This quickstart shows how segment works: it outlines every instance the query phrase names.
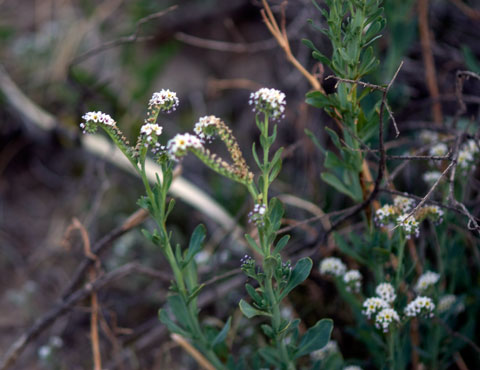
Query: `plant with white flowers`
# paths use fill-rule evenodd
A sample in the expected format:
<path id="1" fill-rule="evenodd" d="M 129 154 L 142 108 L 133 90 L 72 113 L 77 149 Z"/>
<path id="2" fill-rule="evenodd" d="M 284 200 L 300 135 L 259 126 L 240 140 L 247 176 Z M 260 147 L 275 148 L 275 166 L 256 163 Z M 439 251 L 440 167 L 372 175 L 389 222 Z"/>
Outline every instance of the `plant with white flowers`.
<path id="1" fill-rule="evenodd" d="M 256 287 L 246 283 L 246 291 L 250 298 L 240 300 L 239 308 L 248 319 L 258 315 L 267 319 L 261 327 L 269 342 L 257 351 L 265 366 L 291 370 L 295 369 L 300 358 L 324 347 L 328 342 L 332 328 L 331 319 L 320 320 L 300 337 L 298 327 L 300 321 L 289 315 L 282 315 L 282 302 L 292 290 L 307 278 L 312 267 L 312 261 L 308 258 L 300 259 L 293 267 L 289 261 L 283 261 L 280 252 L 286 245 L 289 239 L 288 234 L 277 240 L 284 208 L 278 199 L 269 197 L 269 187 L 280 172 L 282 147 L 271 156 L 270 150 L 276 139 L 277 125 L 271 126 L 271 121 L 277 121 L 284 117 L 286 102 L 285 94 L 275 89 L 263 88 L 251 95 L 250 102 L 256 115 L 255 120 L 260 132 L 260 141 L 263 153 L 259 156 L 254 144 L 252 150 L 255 161 L 261 171 L 257 181 L 247 165 L 233 132 L 221 119 L 214 116 L 201 117 L 194 126 L 193 133 L 178 134 L 166 142 L 162 138 L 163 129 L 157 122 L 158 114 L 174 112 L 180 103 L 176 93 L 166 89 L 153 94 L 149 102 L 146 119 L 140 130 L 136 146 L 132 148 L 111 117 L 101 112 L 89 112 L 82 117 L 86 120 L 79 125 L 85 133 L 94 133 L 99 126 L 110 136 L 142 178 L 146 194 L 138 203 L 148 210 L 156 222 L 156 228 L 153 233 L 145 230 L 144 234 L 161 249 L 171 267 L 174 277 L 167 303 L 169 310 L 160 310 L 160 319 L 171 331 L 185 338 L 217 369 L 225 369 L 235 365 L 233 358 L 229 358 L 228 364 L 219 352 L 220 345 L 225 342 L 231 326 L 231 317 L 226 321 L 223 327 L 214 335 L 207 332 L 200 319 L 197 297 L 203 286 L 198 282 L 196 262 L 200 259 L 206 229 L 200 225 L 193 232 L 188 248 L 183 250 L 178 246 L 173 248 L 166 221 L 174 206 L 174 201 L 167 202 L 167 194 L 173 179 L 173 167 L 190 152 L 220 175 L 242 184 L 252 197 L 253 209 L 247 217 L 257 228 L 258 241 L 246 234 L 247 243 L 260 258 L 259 263 L 247 254 L 241 261 L 241 269 L 249 277 L 256 281 Z M 161 165 L 162 175 L 158 176 L 155 186 L 151 186 L 146 176 L 145 163 L 149 150 L 153 153 L 155 160 Z M 215 138 L 219 138 L 225 145 L 230 156 L 227 161 L 211 151 L 205 146 Z M 351 277 L 355 286 L 358 277 Z"/>

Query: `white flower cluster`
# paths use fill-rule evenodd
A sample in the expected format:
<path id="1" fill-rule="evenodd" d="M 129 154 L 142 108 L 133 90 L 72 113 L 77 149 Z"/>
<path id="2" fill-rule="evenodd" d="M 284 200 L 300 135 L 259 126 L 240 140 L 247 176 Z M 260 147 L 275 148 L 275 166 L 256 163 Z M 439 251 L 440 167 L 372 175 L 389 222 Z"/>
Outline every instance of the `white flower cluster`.
<path id="1" fill-rule="evenodd" d="M 347 291 L 352 292 L 359 293 L 361 288 L 362 281 L 362 277 L 361 273 L 357 270 L 348 270 L 343 277 L 343 281 L 345 282 Z"/>
<path id="2" fill-rule="evenodd" d="M 447 294 L 440 298 L 437 309 L 439 313 L 444 313 L 448 311 L 453 307 L 455 306 L 454 314 L 455 313 L 457 314 L 463 312 L 465 309 L 465 305 L 453 294 Z"/>
<path id="3" fill-rule="evenodd" d="M 442 143 L 438 143 L 431 148 L 429 152 L 430 156 L 445 156 L 448 152 L 448 148 L 446 144 Z"/>
<path id="4" fill-rule="evenodd" d="M 179 100 L 177 97 L 176 93 L 171 91 L 167 89 L 162 89 L 162 90 L 153 94 L 149 102 L 149 106 L 153 108 L 158 109 L 161 111 L 168 113 L 175 111 L 179 104 Z"/>
<path id="5" fill-rule="evenodd" d="M 213 136 L 213 132 L 209 132 L 209 127 L 210 127 L 214 125 L 214 121 L 218 119 L 214 116 L 206 116 L 199 118 L 199 121 L 195 124 L 194 129 L 195 134 L 200 138 L 200 139 L 209 141 L 212 140 Z"/>
<path id="6" fill-rule="evenodd" d="M 381 283 L 376 287 L 375 292 L 378 296 L 386 302 L 388 303 L 392 303 L 396 298 L 395 290 L 393 286 L 389 283 Z"/>
<path id="7" fill-rule="evenodd" d="M 426 272 L 420 276 L 415 287 L 415 290 L 420 293 L 427 291 L 429 288 L 438 282 L 440 278 L 440 274 L 430 271 Z"/>
<path id="8" fill-rule="evenodd" d="M 440 178 L 441 174 L 441 172 L 437 171 L 428 171 L 430 172 L 425 172 L 422 177 L 425 182 L 430 185 L 432 185 Z"/>
<path id="9" fill-rule="evenodd" d="M 433 131 L 426 130 L 422 130 L 419 135 L 420 139 L 422 142 L 427 144 L 437 142 L 439 139 L 438 133 Z"/>
<path id="10" fill-rule="evenodd" d="M 149 142 L 150 144 L 153 140 L 155 142 L 157 137 L 161 135 L 162 134 L 162 130 L 163 128 L 157 124 L 153 124 L 147 123 L 141 127 L 140 132 L 146 139 L 145 147 L 146 145 L 147 147 Z M 153 132 L 154 136 L 151 136 Z"/>
<path id="11" fill-rule="evenodd" d="M 354 365 L 351 365 L 344 367 L 343 370 L 363 370 L 360 366 Z"/>
<path id="12" fill-rule="evenodd" d="M 339 348 L 337 342 L 334 340 L 330 340 L 325 346 L 317 350 L 312 352 L 310 355 L 312 359 L 317 361 L 326 359 L 326 358 L 335 353 L 339 352 Z"/>
<path id="13" fill-rule="evenodd" d="M 407 239 L 410 239 L 411 235 L 415 235 L 415 237 L 418 237 L 420 232 L 419 223 L 412 214 L 409 218 L 409 214 L 403 214 L 399 216 L 398 215 L 397 222 L 400 227 L 404 232 Z"/>
<path id="14" fill-rule="evenodd" d="M 363 308 L 362 313 L 367 316 L 368 319 L 371 319 L 372 315 L 374 315 L 386 308 L 390 308 L 387 302 L 381 298 L 377 297 L 370 297 L 363 302 Z"/>
<path id="15" fill-rule="evenodd" d="M 379 226 L 383 227 L 387 225 L 395 219 L 395 216 L 397 212 L 393 205 L 387 204 L 377 210 L 375 214 L 375 221 Z"/>
<path id="16" fill-rule="evenodd" d="M 394 198 L 394 205 L 400 212 L 405 213 L 411 211 L 414 207 L 415 202 L 413 199 L 405 197 L 399 196 L 398 196 Z"/>
<path id="17" fill-rule="evenodd" d="M 80 128 L 81 128 L 84 134 L 88 132 L 91 133 L 95 132 L 96 128 L 96 125 L 91 126 L 91 123 L 97 124 L 103 124 L 107 126 L 113 127 L 117 124 L 111 117 L 111 116 L 100 111 L 91 111 L 93 112 L 88 112 L 81 118 L 86 121 L 80 124 Z"/>
<path id="18" fill-rule="evenodd" d="M 197 136 L 187 133 L 184 134 L 178 134 L 173 138 L 168 141 L 167 145 L 167 149 L 170 156 L 173 160 L 178 160 L 186 154 L 188 149 L 200 149 L 204 147 L 201 141 Z"/>
<path id="19" fill-rule="evenodd" d="M 393 287 L 390 283 L 382 283 L 377 286 L 375 290 L 377 297 L 370 297 L 364 301 L 362 313 L 369 319 L 375 314 L 375 325 L 378 329 L 382 329 L 384 333 L 388 331 L 391 325 L 395 325 L 401 320 L 398 314 L 392 306 L 391 306 L 396 297 L 395 291 Z"/>
<path id="20" fill-rule="evenodd" d="M 272 119 L 276 120 L 284 117 L 285 108 L 286 102 L 286 95 L 282 92 L 278 90 L 266 88 L 262 88 L 255 92 L 256 93 L 251 93 L 250 97 L 249 104 L 254 106 L 253 111 L 256 112 L 262 112 L 267 115 L 269 115 Z"/>
<path id="21" fill-rule="evenodd" d="M 346 270 L 346 266 L 345 265 L 339 258 L 333 257 L 329 257 L 322 260 L 322 261 L 320 265 L 320 273 L 323 274 L 328 275 L 332 275 L 338 277 L 340 277 L 345 274 Z"/>
<path id="22" fill-rule="evenodd" d="M 416 317 L 421 315 L 427 317 L 433 317 L 434 313 L 435 305 L 431 299 L 431 298 L 423 296 L 418 296 L 412 301 L 408 304 L 404 310 L 405 315 L 409 317 Z"/>
<path id="23" fill-rule="evenodd" d="M 414 216 L 407 217 L 408 213 L 414 208 L 415 202 L 414 200 L 406 197 L 398 196 L 394 198 L 394 205 L 386 204 L 375 212 L 375 220 L 376 224 L 382 227 L 392 223 L 397 223 L 401 229 L 405 232 L 407 239 L 412 235 L 419 236 L 419 221 L 416 220 Z"/>
<path id="24" fill-rule="evenodd" d="M 400 318 L 398 314 L 394 309 L 390 308 L 385 308 L 377 314 L 375 320 L 375 325 L 378 329 L 382 329 L 385 334 L 389 331 L 389 327 L 393 324 L 394 325 L 400 322 Z"/>
<path id="25" fill-rule="evenodd" d="M 455 304 L 457 299 L 455 295 L 452 294 L 448 294 L 440 298 L 438 302 L 438 312 L 442 313 L 447 311 L 451 309 L 454 304 Z"/>
<path id="26" fill-rule="evenodd" d="M 469 140 L 463 145 L 458 154 L 457 162 L 460 169 L 467 170 L 475 161 L 475 156 L 480 152 L 480 148 L 477 145 L 474 140 Z"/>
<path id="27" fill-rule="evenodd" d="M 266 209 L 266 205 L 264 204 L 255 204 L 255 205 L 252 211 L 248 213 L 248 218 L 249 222 L 254 223 L 258 226 L 262 226 L 264 225 L 264 221 Z"/>

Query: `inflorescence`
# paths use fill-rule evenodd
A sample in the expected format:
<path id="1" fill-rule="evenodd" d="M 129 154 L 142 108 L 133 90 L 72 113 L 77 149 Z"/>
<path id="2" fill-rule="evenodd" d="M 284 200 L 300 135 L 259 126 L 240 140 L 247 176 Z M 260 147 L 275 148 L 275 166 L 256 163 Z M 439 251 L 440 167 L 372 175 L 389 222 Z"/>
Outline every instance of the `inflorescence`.
<path id="1" fill-rule="evenodd" d="M 278 90 L 269 88 L 262 88 L 257 91 L 253 93 L 251 93 L 249 103 L 251 105 L 253 105 L 253 111 L 259 113 L 261 112 L 270 117 L 274 120 L 278 120 L 284 117 L 286 102 L 286 97 L 284 93 Z"/>
<path id="2" fill-rule="evenodd" d="M 394 204 L 387 204 L 377 210 L 375 214 L 375 220 L 376 224 L 382 227 L 392 224 L 397 224 L 404 233 L 406 238 L 410 239 L 412 235 L 418 238 L 420 231 L 420 223 L 427 218 L 437 224 L 442 223 L 444 212 L 437 206 L 432 206 L 430 205 L 421 207 L 414 215 L 410 215 L 410 213 L 414 208 L 415 204 L 413 200 L 405 197 L 398 196 L 394 198 Z"/>

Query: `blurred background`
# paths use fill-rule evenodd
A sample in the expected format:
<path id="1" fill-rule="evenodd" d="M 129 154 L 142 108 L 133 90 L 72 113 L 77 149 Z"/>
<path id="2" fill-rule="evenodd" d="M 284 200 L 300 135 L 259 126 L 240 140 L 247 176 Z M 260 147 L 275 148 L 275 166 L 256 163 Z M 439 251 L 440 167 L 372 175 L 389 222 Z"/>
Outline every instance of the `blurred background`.
<path id="1" fill-rule="evenodd" d="M 326 146 L 324 127 L 333 125 L 325 114 L 303 103 L 310 86 L 301 74 L 286 60 L 285 55 L 262 21 L 260 0 L 135 0 L 88 1 L 84 0 L 0 0 L 0 354 L 56 303 L 84 256 L 80 241 L 73 237 L 69 248 L 65 247 L 65 232 L 75 216 L 86 226 L 92 244 L 107 234 L 138 209 L 135 202 L 142 194 L 141 180 L 81 147 L 79 124 L 85 111 L 98 110 L 111 114 L 131 142 L 135 142 L 152 93 L 163 88 L 175 91 L 181 102 L 178 111 L 160 118 L 166 140 L 179 132 L 191 131 L 198 118 L 209 113 L 223 118 L 232 129 L 252 169 L 251 144 L 258 137 L 253 114 L 248 104 L 249 93 L 263 86 L 283 90 L 287 96 L 287 117 L 278 124 L 279 137 L 276 145 L 287 147 L 281 176 L 273 186 L 274 195 L 291 195 L 310 202 L 307 207 L 298 200 L 286 200 L 286 225 L 322 212 L 336 210 L 352 204 L 320 180 L 323 156 L 304 132 L 307 128 Z M 480 1 L 431 0 L 428 14 L 439 95 L 432 100 L 426 81 L 417 16 L 417 2 L 412 0 L 391 0 L 384 2 L 387 25 L 382 38 L 374 45 L 382 63 L 370 82 L 388 83 L 401 61 L 405 61 L 389 99 L 405 143 L 415 139 L 408 135 L 413 122 L 432 122 L 432 105 L 440 101 L 443 117 L 453 116 L 457 108 L 455 97 L 455 71 L 465 69 L 480 73 Z M 101 350 L 105 369 L 196 369 L 195 362 L 171 342 L 157 319 L 157 312 L 164 302 L 169 282 L 134 273 L 99 291 Z M 89 334 L 89 300 L 82 300 L 29 343 L 13 369 L 91 369 L 91 352 Z M 169 222 L 176 241 L 184 246 L 196 224 L 206 224 L 209 236 L 203 258 L 198 261 L 203 281 L 238 267 L 246 248 L 214 219 L 179 200 Z M 299 315 L 310 325 L 322 317 L 333 317 L 335 324 L 334 336 L 345 357 L 363 357 L 363 349 L 344 330 L 352 321 L 347 305 L 338 297 L 333 285 L 313 273 L 309 280 L 292 294 L 290 314 Z M 307 20 L 324 27 L 320 13 L 309 0 L 290 0 L 286 8 L 286 23 L 293 54 L 308 69 L 323 77 L 331 74 L 311 58 L 310 51 L 300 40 L 308 38 L 328 56 L 330 44 Z M 245 218 L 252 206 L 243 188 L 212 173 L 191 155 L 183 161 L 182 175 L 225 208 L 241 227 L 250 228 Z M 139 226 L 114 241 L 102 256 L 102 271 L 110 271 L 132 261 L 169 274 L 161 252 L 143 238 Z M 235 311 L 237 302 L 244 295 L 242 279 L 235 287 L 211 285 L 202 313 L 212 324 Z M 292 241 L 286 254 L 293 256 L 308 249 L 315 251 L 315 262 L 330 251 L 321 243 L 324 226 L 319 221 L 292 229 Z M 55 128 L 46 130 L 39 127 L 40 114 L 23 111 L 29 107 L 15 103 L 8 81 L 12 80 L 26 97 L 54 118 Z M 417 180 L 422 164 L 408 166 L 396 184 L 399 190 L 423 195 L 429 186 Z M 478 118 L 478 83 L 469 82 L 465 86 L 470 117 Z M 240 356 L 255 333 L 244 329 L 239 315 L 235 351 Z M 279 20 L 280 1 L 269 1 Z M 334 80 L 323 83 L 328 93 L 334 91 Z M 211 144 L 221 154 L 223 149 L 218 142 Z"/>

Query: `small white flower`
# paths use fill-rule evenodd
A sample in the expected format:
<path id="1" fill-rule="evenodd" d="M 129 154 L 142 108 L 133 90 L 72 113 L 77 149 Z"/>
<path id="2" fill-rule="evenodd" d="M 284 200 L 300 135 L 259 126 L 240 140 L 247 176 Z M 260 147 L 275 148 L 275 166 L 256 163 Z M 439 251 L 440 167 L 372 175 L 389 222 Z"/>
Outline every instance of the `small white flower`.
<path id="1" fill-rule="evenodd" d="M 334 340 L 330 340 L 324 347 L 312 352 L 310 355 L 312 359 L 316 361 L 320 360 L 324 360 L 332 354 L 339 352 L 339 348 L 337 342 Z"/>
<path id="2" fill-rule="evenodd" d="M 391 222 L 396 214 L 397 211 L 396 211 L 395 207 L 389 204 L 387 204 L 382 207 L 376 211 L 375 216 L 375 222 L 380 226 L 385 226 Z"/>
<path id="3" fill-rule="evenodd" d="M 442 297 L 441 297 L 438 303 L 438 307 L 437 309 L 439 313 L 443 313 L 449 311 L 455 304 L 455 308 L 454 313 L 458 314 L 464 311 L 465 310 L 465 306 L 461 301 L 460 303 L 458 299 L 455 295 L 451 294 L 448 294 Z"/>
<path id="4" fill-rule="evenodd" d="M 359 293 L 361 288 L 362 277 L 361 273 L 357 270 L 348 270 L 343 277 L 343 279 L 346 285 L 347 285 L 346 290 L 350 292 L 352 292 Z"/>
<path id="5" fill-rule="evenodd" d="M 402 213 L 406 213 L 412 210 L 414 206 L 415 202 L 413 199 L 405 197 L 399 196 L 398 196 L 394 198 L 394 204 Z"/>
<path id="6" fill-rule="evenodd" d="M 440 274 L 430 271 L 426 272 L 420 276 L 415 287 L 415 290 L 420 293 L 424 292 L 430 288 L 430 287 L 438 282 L 440 278 Z"/>
<path id="7" fill-rule="evenodd" d="M 46 345 L 42 346 L 38 349 L 38 357 L 43 360 L 45 360 L 50 356 L 52 352 L 52 348 L 50 346 Z"/>
<path id="8" fill-rule="evenodd" d="M 437 144 L 431 148 L 429 152 L 430 156 L 445 156 L 448 152 L 448 148 L 446 144 L 442 143 L 439 143 Z"/>
<path id="9" fill-rule="evenodd" d="M 266 209 L 266 205 L 264 204 L 255 204 L 254 208 L 253 209 L 248 215 L 248 219 L 250 223 L 254 223 L 258 226 L 262 226 L 264 225 L 264 221 Z"/>
<path id="10" fill-rule="evenodd" d="M 178 134 L 167 143 L 167 148 L 168 152 L 172 159 L 178 160 L 185 155 L 188 149 L 200 149 L 204 147 L 200 139 L 196 136 L 186 133 L 184 134 Z"/>
<path id="11" fill-rule="evenodd" d="M 378 313 L 375 319 L 375 325 L 378 329 L 382 329 L 385 333 L 389 331 L 390 326 L 399 323 L 400 319 L 398 314 L 394 309 L 390 308 L 384 308 L 383 310 Z"/>
<path id="12" fill-rule="evenodd" d="M 167 89 L 162 89 L 162 90 L 153 94 L 149 102 L 149 107 L 168 113 L 175 111 L 179 104 L 179 100 L 177 97 L 176 93 L 171 91 Z"/>
<path id="13" fill-rule="evenodd" d="M 412 214 L 409 218 L 409 214 L 404 214 L 397 217 L 397 222 L 401 229 L 403 230 L 405 234 L 407 239 L 410 239 L 411 235 L 418 237 L 420 232 L 419 224 L 418 222 Z"/>
<path id="14" fill-rule="evenodd" d="M 424 173 L 422 177 L 425 182 L 430 185 L 432 185 L 441 177 L 441 173 L 438 171 L 430 171 L 425 173 Z"/>
<path id="15" fill-rule="evenodd" d="M 162 132 L 162 127 L 157 124 L 153 124 L 147 123 L 142 126 L 140 132 L 148 136 L 151 135 L 152 132 L 156 134 L 154 135 L 160 136 Z"/>
<path id="16" fill-rule="evenodd" d="M 388 303 L 392 303 L 396 298 L 396 296 L 394 288 L 390 283 L 381 283 L 376 287 L 375 291 L 377 295 L 378 296 Z"/>
<path id="17" fill-rule="evenodd" d="M 389 304 L 383 299 L 378 297 L 370 297 L 363 302 L 363 308 L 362 313 L 370 320 L 371 316 L 382 310 L 386 308 L 389 308 Z"/>
<path id="18" fill-rule="evenodd" d="M 338 277 L 344 275 L 346 271 L 346 267 L 344 263 L 338 258 L 334 257 L 329 257 L 322 260 L 322 261 L 320 265 L 320 272 L 321 274 L 332 275 Z"/>
<path id="19" fill-rule="evenodd" d="M 431 143 L 436 142 L 439 140 L 438 133 L 434 132 L 435 131 L 424 130 L 420 132 L 420 140 L 424 143 L 428 144 Z"/>
<path id="20" fill-rule="evenodd" d="M 459 151 L 457 161 L 459 167 L 464 170 L 468 168 L 473 162 L 474 158 L 472 154 L 468 148 L 464 148 Z"/>
<path id="21" fill-rule="evenodd" d="M 201 139 L 204 140 L 204 139 L 208 141 L 212 140 L 213 136 L 214 133 L 212 129 L 218 119 L 217 117 L 210 115 L 212 116 L 206 116 L 199 118 L 199 121 L 195 124 L 194 129 L 195 134 Z"/>
<path id="22" fill-rule="evenodd" d="M 474 156 L 479 153 L 480 153 L 480 149 L 479 145 L 474 141 L 476 140 L 468 140 L 465 144 L 465 148 L 467 148 L 473 156 Z"/>
<path id="23" fill-rule="evenodd" d="M 344 367 L 343 370 L 364 370 L 359 366 L 354 365 L 351 365 Z"/>
<path id="24" fill-rule="evenodd" d="M 80 128 L 82 129 L 83 133 L 91 133 L 95 132 L 96 128 L 96 124 L 102 124 L 106 126 L 114 127 L 117 123 L 107 114 L 100 112 L 102 111 L 93 112 L 88 112 L 82 116 L 82 119 L 86 121 L 80 124 Z"/>
<path id="25" fill-rule="evenodd" d="M 433 317 L 434 315 L 433 313 L 435 308 L 435 304 L 433 302 L 429 297 L 420 296 L 408 304 L 404 311 L 405 315 L 409 317 L 416 317 L 420 315 L 428 317 Z"/>
<path id="26" fill-rule="evenodd" d="M 254 106 L 253 111 L 256 112 L 262 112 L 271 116 L 275 120 L 285 117 L 284 116 L 286 101 L 286 97 L 284 93 L 278 90 L 266 88 L 262 88 L 255 92 L 256 93 L 251 93 L 250 97 L 249 104 Z"/>

